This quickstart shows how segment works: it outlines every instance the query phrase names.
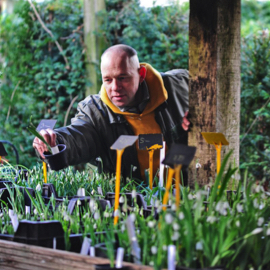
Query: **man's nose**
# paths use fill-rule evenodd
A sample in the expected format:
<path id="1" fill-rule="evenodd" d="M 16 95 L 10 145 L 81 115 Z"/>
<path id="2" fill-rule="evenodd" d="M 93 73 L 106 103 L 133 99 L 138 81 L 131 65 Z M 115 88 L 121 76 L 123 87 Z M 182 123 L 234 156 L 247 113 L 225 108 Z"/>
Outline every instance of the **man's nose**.
<path id="1" fill-rule="evenodd" d="M 117 91 L 121 89 L 121 84 L 118 80 L 114 79 L 116 80 L 113 80 L 112 85 L 112 89 L 113 91 Z"/>

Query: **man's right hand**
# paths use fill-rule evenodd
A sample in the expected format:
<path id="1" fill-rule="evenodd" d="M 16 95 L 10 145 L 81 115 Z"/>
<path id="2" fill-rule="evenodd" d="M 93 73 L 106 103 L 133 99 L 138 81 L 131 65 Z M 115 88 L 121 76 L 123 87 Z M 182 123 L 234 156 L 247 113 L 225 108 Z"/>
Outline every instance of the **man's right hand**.
<path id="1" fill-rule="evenodd" d="M 56 146 L 56 134 L 52 129 L 48 128 L 49 129 L 43 129 L 39 132 L 43 137 L 48 144 L 52 147 Z M 33 142 L 33 146 L 39 153 L 42 158 L 45 159 L 44 155 L 42 154 L 46 151 L 48 151 L 46 144 L 44 144 L 41 140 L 36 137 L 35 138 Z"/>

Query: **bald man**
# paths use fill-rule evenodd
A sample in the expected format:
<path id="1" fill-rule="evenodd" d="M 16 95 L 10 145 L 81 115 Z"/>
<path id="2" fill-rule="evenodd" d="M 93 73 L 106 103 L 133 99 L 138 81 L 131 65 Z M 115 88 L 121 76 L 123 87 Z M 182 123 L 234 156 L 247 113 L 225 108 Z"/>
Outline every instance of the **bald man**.
<path id="1" fill-rule="evenodd" d="M 67 147 L 66 152 L 68 159 L 68 165 L 73 165 L 90 162 L 108 173 L 114 173 L 116 166 L 116 151 L 109 148 L 120 135 L 133 135 L 157 133 L 162 133 L 168 148 L 173 143 L 187 144 L 187 132 L 190 123 L 187 119 L 188 107 L 188 72 L 184 70 L 174 70 L 164 73 L 160 73 L 147 63 L 140 63 L 135 49 L 126 45 L 117 45 L 107 48 L 101 58 L 101 71 L 103 83 L 99 94 L 89 96 L 78 104 L 77 113 L 71 121 L 71 125 L 54 130 L 48 129 L 39 131 L 51 147 L 63 142 Z M 148 159 L 148 154 L 146 150 L 138 150 L 138 144 L 126 149 L 122 158 L 122 175 L 128 178 L 131 174 L 131 168 L 137 168 L 132 174 L 133 178 L 145 181 L 145 169 L 149 168 Z M 37 150 L 40 156 L 44 158 L 43 152 L 47 150 L 45 145 L 38 138 L 34 138 L 33 147 Z M 155 150 L 154 161 L 154 172 L 158 170 L 159 160 L 159 153 Z"/>

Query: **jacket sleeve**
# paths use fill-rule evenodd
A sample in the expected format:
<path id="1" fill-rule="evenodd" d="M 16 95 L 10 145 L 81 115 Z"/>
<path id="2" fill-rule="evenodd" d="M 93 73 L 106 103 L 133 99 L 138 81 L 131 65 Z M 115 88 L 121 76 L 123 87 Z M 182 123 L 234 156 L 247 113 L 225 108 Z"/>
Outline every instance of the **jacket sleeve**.
<path id="1" fill-rule="evenodd" d="M 64 127 L 59 128 L 55 130 L 57 133 L 57 139 L 58 143 L 64 143 L 67 147 L 66 152 L 69 165 L 75 165 L 81 163 L 85 163 L 89 162 L 94 163 L 95 159 L 99 156 L 99 153 L 102 148 L 100 137 L 96 128 L 98 120 L 100 116 L 99 110 L 96 109 L 94 105 L 93 99 L 89 97 L 83 101 L 78 104 L 76 116 L 71 120 L 71 125 Z"/>

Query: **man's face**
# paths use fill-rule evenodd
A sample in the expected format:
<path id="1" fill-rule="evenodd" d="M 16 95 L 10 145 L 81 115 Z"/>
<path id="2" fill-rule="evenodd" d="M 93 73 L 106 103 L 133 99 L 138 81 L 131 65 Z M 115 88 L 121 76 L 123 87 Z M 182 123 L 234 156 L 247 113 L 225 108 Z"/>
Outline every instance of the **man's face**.
<path id="1" fill-rule="evenodd" d="M 138 60 L 136 63 L 136 58 L 127 58 L 124 53 L 110 52 L 103 56 L 101 64 L 101 69 L 103 84 L 106 90 L 108 96 L 114 105 L 120 107 L 131 106 L 137 103 L 135 99 L 135 95 L 138 89 L 141 79 L 139 73 L 139 65 Z"/>

